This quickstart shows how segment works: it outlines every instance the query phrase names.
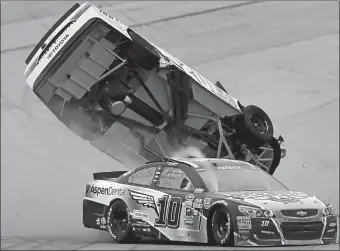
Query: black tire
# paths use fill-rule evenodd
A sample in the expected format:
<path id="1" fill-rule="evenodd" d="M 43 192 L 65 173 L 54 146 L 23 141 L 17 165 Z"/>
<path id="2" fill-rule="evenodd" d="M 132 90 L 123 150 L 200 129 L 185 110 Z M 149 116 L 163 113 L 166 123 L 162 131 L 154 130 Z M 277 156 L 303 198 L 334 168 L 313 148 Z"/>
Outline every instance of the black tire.
<path id="1" fill-rule="evenodd" d="M 208 220 L 207 225 L 208 233 L 208 238 L 209 244 L 213 245 L 222 246 L 232 246 L 234 245 L 234 241 L 232 221 L 231 215 L 226 207 L 218 207 L 214 209 L 213 210 Z"/>
<path id="2" fill-rule="evenodd" d="M 262 144 L 271 141 L 273 137 L 274 131 L 273 125 L 268 115 L 260 108 L 254 105 L 248 105 L 243 110 L 243 118 L 244 136 L 248 137 L 247 142 L 251 142 L 257 144 Z"/>
<path id="3" fill-rule="evenodd" d="M 129 211 L 127 205 L 121 200 L 115 200 L 111 205 L 108 210 L 107 215 L 107 229 L 112 239 L 115 241 L 122 243 L 135 240 L 133 234 L 131 225 L 130 220 Z"/>
<path id="4" fill-rule="evenodd" d="M 261 163 L 270 168 L 266 169 L 262 166 L 257 164 L 255 161 L 249 161 L 253 164 L 257 166 L 263 170 L 267 172 L 271 175 L 273 175 L 276 169 L 280 163 L 281 157 L 281 150 L 280 145 L 277 140 L 273 136 L 271 140 L 271 141 L 264 144 L 262 147 L 266 147 L 266 145 L 271 147 L 273 151 L 272 160 L 269 167 L 269 164 L 270 163 L 265 163 L 268 161 L 261 161 Z M 268 158 L 268 156 L 263 156 L 264 158 Z M 259 154 L 260 154 L 260 152 L 256 153 Z"/>
<path id="5" fill-rule="evenodd" d="M 277 140 L 273 136 L 271 140 L 269 143 L 273 150 L 274 154 L 272 163 L 268 172 L 271 175 L 273 175 L 277 167 L 279 166 L 281 158 L 281 150 L 280 145 Z"/>
<path id="6" fill-rule="evenodd" d="M 127 57 L 139 66 L 147 70 L 150 70 L 155 67 L 159 65 L 160 56 L 153 46 L 147 41 L 136 33 L 129 29 L 128 32 L 132 38 L 133 42 L 127 52 Z"/>

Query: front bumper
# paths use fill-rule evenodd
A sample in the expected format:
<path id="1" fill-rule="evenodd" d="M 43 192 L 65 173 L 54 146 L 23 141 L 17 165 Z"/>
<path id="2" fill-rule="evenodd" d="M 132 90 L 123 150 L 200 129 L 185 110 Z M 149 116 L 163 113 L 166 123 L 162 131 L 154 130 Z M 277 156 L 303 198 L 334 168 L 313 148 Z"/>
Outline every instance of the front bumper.
<path id="1" fill-rule="evenodd" d="M 336 243 L 338 229 L 336 216 L 328 216 L 312 221 L 299 222 L 297 221 L 282 221 L 275 218 L 268 219 L 256 218 L 249 219 L 252 224 L 247 227 L 237 225 L 234 230 L 235 246 L 274 246 L 297 245 L 310 245 L 331 244 Z"/>

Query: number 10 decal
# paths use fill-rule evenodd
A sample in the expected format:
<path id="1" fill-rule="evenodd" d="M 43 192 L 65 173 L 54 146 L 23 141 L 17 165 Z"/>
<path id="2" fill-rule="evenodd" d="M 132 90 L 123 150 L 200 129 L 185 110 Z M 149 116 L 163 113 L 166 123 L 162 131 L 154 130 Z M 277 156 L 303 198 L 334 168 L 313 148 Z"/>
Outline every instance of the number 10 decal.
<path id="1" fill-rule="evenodd" d="M 182 206 L 182 199 L 179 197 L 171 197 L 169 201 L 169 195 L 164 195 L 162 198 L 158 199 L 159 213 L 159 217 L 155 222 L 155 226 L 160 226 L 173 228 L 177 228 L 179 227 L 179 223 Z"/>

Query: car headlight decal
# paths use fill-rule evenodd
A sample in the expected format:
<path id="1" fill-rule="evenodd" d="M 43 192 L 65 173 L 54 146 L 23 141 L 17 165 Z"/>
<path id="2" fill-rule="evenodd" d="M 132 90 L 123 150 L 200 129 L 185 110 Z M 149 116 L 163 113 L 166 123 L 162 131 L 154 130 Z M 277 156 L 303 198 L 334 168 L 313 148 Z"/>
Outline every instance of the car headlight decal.
<path id="1" fill-rule="evenodd" d="M 260 217 L 268 218 L 275 217 L 275 216 L 272 210 L 262 209 L 254 207 L 248 206 L 244 206 L 240 205 L 239 207 L 238 205 L 238 210 L 243 214 L 251 218 L 262 218 Z"/>
<path id="2" fill-rule="evenodd" d="M 335 214 L 335 213 L 331 204 L 327 205 L 323 210 L 323 216 L 330 216 Z"/>

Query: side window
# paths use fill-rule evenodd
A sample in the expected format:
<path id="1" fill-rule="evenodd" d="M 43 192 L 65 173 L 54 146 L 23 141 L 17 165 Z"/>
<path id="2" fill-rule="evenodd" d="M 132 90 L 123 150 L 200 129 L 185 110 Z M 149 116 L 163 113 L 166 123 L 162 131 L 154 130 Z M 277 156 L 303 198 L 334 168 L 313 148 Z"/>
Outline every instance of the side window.
<path id="1" fill-rule="evenodd" d="M 150 186 L 152 182 L 156 168 L 157 167 L 147 167 L 132 174 L 128 179 L 128 183 L 139 185 Z"/>
<path id="2" fill-rule="evenodd" d="M 195 189 L 192 183 L 188 177 L 181 169 L 173 167 L 164 167 L 160 175 L 158 185 L 161 188 L 174 189 L 186 191 L 192 191 Z"/>

